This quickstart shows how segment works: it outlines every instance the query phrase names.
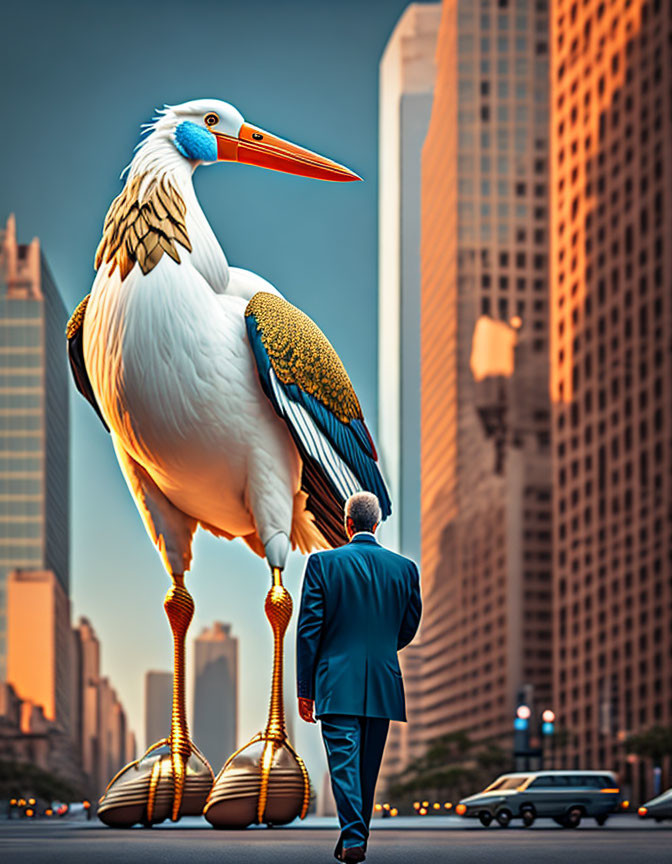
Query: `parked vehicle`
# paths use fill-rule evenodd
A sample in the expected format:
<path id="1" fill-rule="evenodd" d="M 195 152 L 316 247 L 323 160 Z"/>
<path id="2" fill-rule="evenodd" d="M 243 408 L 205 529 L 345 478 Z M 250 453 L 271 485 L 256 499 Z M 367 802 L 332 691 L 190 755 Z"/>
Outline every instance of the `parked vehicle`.
<path id="1" fill-rule="evenodd" d="M 520 818 L 526 827 L 531 826 L 538 817 L 549 817 L 565 828 L 577 828 L 584 817 L 593 817 L 599 825 L 604 825 L 610 815 L 619 807 L 620 790 L 615 774 L 607 771 L 549 771 L 513 773 L 500 776 L 482 792 L 462 799 L 454 810 L 460 816 L 478 818 L 485 827 L 489 826 L 494 819 L 501 827 L 507 827 L 512 819 Z"/>
<path id="2" fill-rule="evenodd" d="M 667 819 L 672 819 L 672 787 L 660 795 L 647 802 L 637 810 L 640 818 L 645 819 L 653 818 L 657 823 Z"/>

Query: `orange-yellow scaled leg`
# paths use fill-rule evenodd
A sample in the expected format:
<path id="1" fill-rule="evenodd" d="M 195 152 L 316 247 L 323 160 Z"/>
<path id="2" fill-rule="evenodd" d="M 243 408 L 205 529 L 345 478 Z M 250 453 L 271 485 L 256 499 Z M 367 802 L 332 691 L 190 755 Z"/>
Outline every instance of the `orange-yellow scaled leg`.
<path id="1" fill-rule="evenodd" d="M 284 638 L 292 614 L 293 606 L 291 596 L 282 583 L 282 576 L 280 568 L 274 567 L 272 571 L 272 585 L 265 599 L 265 612 L 273 631 L 274 643 L 273 669 L 268 719 L 264 735 L 265 744 L 261 762 L 261 782 L 257 808 L 257 822 L 263 822 L 268 796 L 268 787 L 273 760 L 276 750 L 282 745 L 288 746 L 286 728 L 283 694 Z M 302 760 L 296 759 L 302 770 L 305 789 L 301 818 L 304 818 L 310 795 L 310 786 L 307 772 Z"/>
<path id="2" fill-rule="evenodd" d="M 174 788 L 171 818 L 177 822 L 182 801 L 186 774 L 186 763 L 192 751 L 192 746 L 189 736 L 186 714 L 185 665 L 185 646 L 186 634 L 194 613 L 194 602 L 184 584 L 184 574 L 172 574 L 173 583 L 165 596 L 164 607 L 172 630 L 174 644 L 173 693 L 170 740 L 171 757 Z"/>

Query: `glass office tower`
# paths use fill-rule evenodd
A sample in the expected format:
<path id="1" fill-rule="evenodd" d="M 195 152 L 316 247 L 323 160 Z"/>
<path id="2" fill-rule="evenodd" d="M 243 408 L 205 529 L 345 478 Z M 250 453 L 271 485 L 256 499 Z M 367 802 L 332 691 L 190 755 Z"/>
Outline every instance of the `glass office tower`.
<path id="1" fill-rule="evenodd" d="M 65 592 L 69 596 L 69 432 L 68 375 L 64 333 L 67 316 L 64 305 L 36 239 L 27 245 L 17 244 L 14 218 L 10 217 L 0 237 L 0 680 L 6 678 L 7 632 L 7 576 L 14 569 L 51 570 Z"/>

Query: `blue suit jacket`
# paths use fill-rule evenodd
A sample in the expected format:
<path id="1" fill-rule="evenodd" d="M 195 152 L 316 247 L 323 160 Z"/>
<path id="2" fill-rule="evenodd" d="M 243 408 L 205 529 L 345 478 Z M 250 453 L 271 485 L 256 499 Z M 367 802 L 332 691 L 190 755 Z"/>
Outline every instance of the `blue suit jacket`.
<path id="1" fill-rule="evenodd" d="M 372 534 L 358 534 L 346 545 L 337 549 L 310 555 L 304 577 L 297 631 L 297 696 L 314 699 L 316 716 L 335 714 L 388 718 L 394 720 L 406 720 L 404 687 L 396 653 L 413 639 L 420 621 L 421 605 L 418 570 L 414 562 L 382 547 Z"/>

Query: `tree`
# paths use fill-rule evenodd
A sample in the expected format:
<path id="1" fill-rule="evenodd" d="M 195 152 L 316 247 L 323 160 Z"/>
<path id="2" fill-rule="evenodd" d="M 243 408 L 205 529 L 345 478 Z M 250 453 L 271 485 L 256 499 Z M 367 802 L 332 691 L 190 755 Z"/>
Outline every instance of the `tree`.
<path id="1" fill-rule="evenodd" d="M 0 798 L 25 797 L 28 793 L 47 801 L 57 800 L 64 801 L 71 801 L 81 799 L 80 791 L 54 774 L 44 771 L 33 764 L 0 760 Z"/>
<path id="2" fill-rule="evenodd" d="M 390 782 L 389 793 L 402 806 L 412 800 L 412 796 L 436 800 L 456 800 L 485 787 L 498 774 L 508 769 L 509 758 L 494 739 L 474 744 L 466 731 L 457 731 L 440 737 L 430 742 L 423 756 L 415 760 Z"/>
<path id="3" fill-rule="evenodd" d="M 643 758 L 650 758 L 655 766 L 660 766 L 665 756 L 672 756 L 672 727 L 655 726 L 647 730 L 629 737 L 626 743 L 627 750 Z"/>

